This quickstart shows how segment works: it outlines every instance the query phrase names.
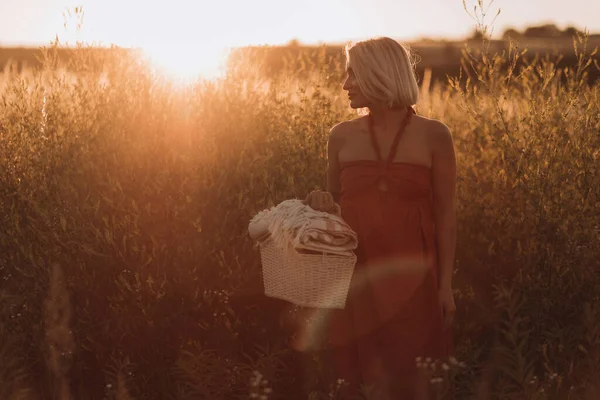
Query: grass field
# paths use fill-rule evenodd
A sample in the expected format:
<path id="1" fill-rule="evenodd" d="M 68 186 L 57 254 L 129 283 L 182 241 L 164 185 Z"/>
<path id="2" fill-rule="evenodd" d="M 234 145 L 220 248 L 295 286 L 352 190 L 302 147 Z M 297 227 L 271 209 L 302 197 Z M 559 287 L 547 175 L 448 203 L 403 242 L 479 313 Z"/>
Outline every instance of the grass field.
<path id="1" fill-rule="evenodd" d="M 261 209 L 325 185 L 327 132 L 333 124 L 354 116 L 340 87 L 341 67 L 322 58 L 290 63 L 266 78 L 252 58 L 241 56 L 222 79 L 180 87 L 145 70 L 124 53 L 103 53 L 101 62 L 87 51 L 75 51 L 68 73 L 50 49 L 40 70 L 2 76 L 0 92 L 0 399 L 294 399 L 303 388 L 317 392 L 324 398 L 336 398 L 335 390 L 324 387 L 318 354 L 305 356 L 314 374 L 301 380 L 297 358 L 286 346 L 278 322 L 283 303 L 262 296 L 259 255 L 247 233 L 248 220 Z M 587 79 L 599 70 L 588 50 L 574 52 L 572 66 L 558 68 L 551 57 L 521 62 L 516 50 L 500 55 L 464 54 L 461 73 L 452 79 L 422 77 L 418 113 L 443 120 L 453 131 L 458 157 L 458 242 L 455 284 L 458 314 L 454 333 L 458 359 L 465 367 L 438 370 L 443 383 L 431 383 L 440 399 L 597 399 L 600 393 L 600 85 Z M 443 392 L 453 382 L 454 395 Z"/>

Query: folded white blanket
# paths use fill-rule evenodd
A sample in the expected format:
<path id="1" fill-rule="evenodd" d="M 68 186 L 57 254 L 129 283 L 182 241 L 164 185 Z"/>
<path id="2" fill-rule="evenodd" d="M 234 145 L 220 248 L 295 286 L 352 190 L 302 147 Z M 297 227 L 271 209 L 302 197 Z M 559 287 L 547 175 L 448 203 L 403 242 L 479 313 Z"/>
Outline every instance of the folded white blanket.
<path id="1" fill-rule="evenodd" d="M 338 215 L 317 211 L 308 206 L 303 204 L 300 199 L 284 200 L 277 206 L 261 211 L 251 219 L 248 230 L 250 235 L 254 240 L 261 241 L 270 235 L 277 244 L 286 249 L 290 245 L 298 252 L 305 251 L 352 256 L 358 244 L 357 235 L 343 219 Z"/>

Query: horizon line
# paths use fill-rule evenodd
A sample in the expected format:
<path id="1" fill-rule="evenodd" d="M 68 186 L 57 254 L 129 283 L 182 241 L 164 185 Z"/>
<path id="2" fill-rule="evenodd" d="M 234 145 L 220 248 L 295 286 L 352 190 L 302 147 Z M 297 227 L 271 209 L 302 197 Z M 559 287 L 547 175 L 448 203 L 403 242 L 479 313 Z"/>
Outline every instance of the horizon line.
<path id="1" fill-rule="evenodd" d="M 355 39 L 323 41 L 302 41 L 298 39 L 293 39 L 283 42 L 257 43 L 252 43 L 237 45 L 226 45 L 222 47 L 225 49 L 229 49 L 251 47 L 275 47 L 288 46 L 295 43 L 302 47 L 329 46 L 343 46 L 349 43 L 366 39 L 364 38 L 353 38 Z M 473 40 L 481 40 L 467 36 L 453 37 L 443 36 L 445 37 L 426 36 L 407 38 L 398 38 L 390 35 L 389 37 L 400 42 L 406 43 L 433 42 L 444 43 L 463 42 Z M 13 48 L 24 48 L 28 49 L 49 47 L 53 45 L 53 41 L 43 42 L 16 42 L 12 41 L 6 42 L 0 41 L 0 49 Z M 122 45 L 114 43 L 90 42 L 78 42 L 88 47 L 109 48 L 113 46 L 125 49 L 143 49 L 145 46 L 135 45 Z M 73 42 L 59 42 L 59 47 L 70 48 L 77 46 L 77 41 Z M 490 41 L 503 41 L 503 37 L 491 37 Z M 590 37 L 600 36 L 600 32 L 589 32 Z M 384 35 L 376 35 L 372 37 L 386 36 Z M 551 40 L 557 38 L 547 38 Z M 566 37 L 563 39 L 572 39 Z"/>

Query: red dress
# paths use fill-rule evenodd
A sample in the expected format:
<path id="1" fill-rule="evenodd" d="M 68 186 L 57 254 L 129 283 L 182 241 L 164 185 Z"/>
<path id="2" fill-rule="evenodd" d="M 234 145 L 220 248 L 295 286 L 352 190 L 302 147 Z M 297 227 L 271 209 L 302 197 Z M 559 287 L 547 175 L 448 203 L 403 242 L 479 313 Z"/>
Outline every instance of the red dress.
<path id="1" fill-rule="evenodd" d="M 358 234 L 359 246 L 356 252 L 358 259 L 345 309 L 328 311 L 328 334 L 336 375 L 354 384 L 379 384 L 386 388 L 393 399 L 414 399 L 413 388 L 416 376 L 415 358 L 419 356 L 445 360 L 452 352 L 451 331 L 445 327 L 438 297 L 438 273 L 432 204 L 431 170 L 427 167 L 409 163 L 393 162 L 399 140 L 414 111 L 411 107 L 404 123 L 395 138 L 387 160 L 383 161 L 372 126 L 370 130 L 373 145 L 379 161 L 355 161 L 342 163 L 340 204 L 342 216 Z"/>

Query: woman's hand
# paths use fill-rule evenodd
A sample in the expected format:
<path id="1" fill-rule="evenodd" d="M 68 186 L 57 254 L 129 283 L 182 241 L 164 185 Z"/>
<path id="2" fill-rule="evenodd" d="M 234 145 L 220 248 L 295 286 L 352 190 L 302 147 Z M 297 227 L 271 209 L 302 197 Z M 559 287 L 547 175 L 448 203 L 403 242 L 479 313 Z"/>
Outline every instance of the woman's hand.
<path id="1" fill-rule="evenodd" d="M 453 322 L 456 309 L 453 292 L 451 286 L 442 286 L 439 290 L 439 297 L 440 305 L 442 309 L 444 320 L 446 327 L 450 327 Z"/>
<path id="2" fill-rule="evenodd" d="M 303 202 L 303 204 L 307 205 L 317 211 L 319 211 L 336 214 L 337 212 L 337 207 L 332 194 L 331 193 L 319 190 L 315 190 L 308 194 L 306 198 Z"/>

